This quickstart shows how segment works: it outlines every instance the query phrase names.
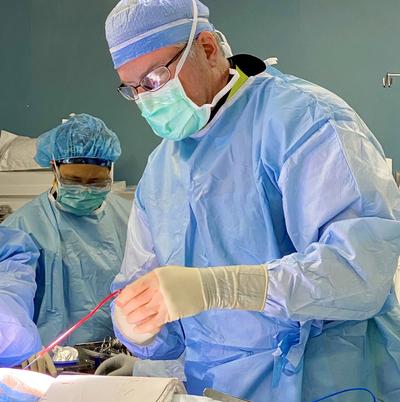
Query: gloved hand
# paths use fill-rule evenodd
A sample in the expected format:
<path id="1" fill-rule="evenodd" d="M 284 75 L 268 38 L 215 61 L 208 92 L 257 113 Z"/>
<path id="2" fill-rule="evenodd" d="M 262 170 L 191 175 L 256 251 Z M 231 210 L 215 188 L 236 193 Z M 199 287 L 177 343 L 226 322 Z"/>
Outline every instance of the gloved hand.
<path id="1" fill-rule="evenodd" d="M 39 401 L 40 398 L 43 397 L 50 387 L 55 381 L 52 377 L 28 370 L 0 368 L 0 401 L 19 401 L 30 402 Z"/>
<path id="2" fill-rule="evenodd" d="M 252 266 L 235 266 L 204 268 L 189 268 L 174 266 L 158 268 L 129 285 L 122 291 L 116 300 L 115 314 L 124 317 L 123 334 L 129 337 L 128 333 L 130 325 L 133 337 L 139 333 L 157 333 L 165 323 L 182 318 L 192 316 L 204 311 L 212 309 L 238 309 L 252 311 L 263 311 L 266 301 L 268 278 L 266 265 L 254 265 Z M 119 327 L 122 320 L 118 319 L 117 326 Z"/>
<path id="3" fill-rule="evenodd" d="M 27 369 L 29 370 L 37 372 L 44 374 L 49 374 L 54 377 L 56 377 L 57 373 L 57 371 L 54 364 L 52 359 L 51 358 L 47 352 L 43 357 L 40 358 Z M 33 354 L 28 360 L 24 361 L 21 365 L 22 368 L 26 367 L 30 363 L 37 358 L 37 354 Z"/>
<path id="4" fill-rule="evenodd" d="M 134 365 L 138 358 L 121 353 L 106 360 L 102 363 L 100 365 L 95 371 L 95 375 L 123 376 L 133 376 L 133 369 Z"/>

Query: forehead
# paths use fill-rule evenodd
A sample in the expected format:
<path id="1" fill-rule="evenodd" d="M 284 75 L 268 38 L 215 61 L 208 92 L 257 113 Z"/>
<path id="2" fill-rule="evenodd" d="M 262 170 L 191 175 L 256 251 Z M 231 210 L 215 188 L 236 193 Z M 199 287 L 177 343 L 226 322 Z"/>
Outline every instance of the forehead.
<path id="1" fill-rule="evenodd" d="M 172 58 L 175 56 L 177 51 L 183 46 L 178 44 L 175 45 L 159 49 L 130 61 L 116 70 L 120 78 L 121 82 L 126 83 L 136 83 L 148 72 L 160 65 L 165 64 Z"/>
<path id="2" fill-rule="evenodd" d="M 60 171 L 61 175 L 65 178 L 88 179 L 107 179 L 109 176 L 109 172 L 110 172 L 109 168 L 95 165 L 87 164 L 69 164 L 67 165 L 60 165 Z"/>

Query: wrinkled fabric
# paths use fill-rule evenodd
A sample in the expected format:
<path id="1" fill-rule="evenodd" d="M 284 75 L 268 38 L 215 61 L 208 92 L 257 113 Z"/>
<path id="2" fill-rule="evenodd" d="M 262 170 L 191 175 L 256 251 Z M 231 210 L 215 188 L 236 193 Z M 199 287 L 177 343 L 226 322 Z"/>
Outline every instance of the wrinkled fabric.
<path id="1" fill-rule="evenodd" d="M 121 153 L 120 143 L 115 133 L 108 128 L 102 120 L 93 116 L 86 114 L 78 114 L 71 117 L 64 123 L 39 136 L 37 140 L 37 151 L 35 157 L 35 161 L 42 167 L 48 168 L 53 159 L 57 161 L 70 158 L 86 158 L 101 159 L 113 162 L 117 160 Z"/>
<path id="2" fill-rule="evenodd" d="M 142 377 L 165 377 L 176 378 L 180 381 L 185 382 L 186 378 L 184 371 L 184 354 L 182 354 L 179 359 L 175 360 L 143 360 L 137 359 L 137 360 L 133 368 L 133 376 Z"/>
<path id="3" fill-rule="evenodd" d="M 0 367 L 14 367 L 41 349 L 40 337 L 36 327 L 32 321 L 34 309 L 34 297 L 36 289 L 35 273 L 39 252 L 32 240 L 23 232 L 0 225 Z"/>
<path id="4" fill-rule="evenodd" d="M 107 197 L 101 208 L 90 215 L 79 217 L 57 208 L 54 198 L 48 193 L 44 193 L 18 210 L 3 222 L 6 226 L 19 228 L 30 234 L 40 252 L 36 279 L 38 286 L 35 299 L 35 322 L 39 330 L 43 344 L 46 345 L 62 332 L 67 329 L 93 309 L 100 301 L 110 293 L 110 286 L 121 265 L 126 238 L 126 229 L 131 202 L 111 193 Z M 113 335 L 109 304 L 105 305 L 89 320 L 67 338 L 64 344 L 72 346 L 78 343 L 101 340 L 105 337 Z"/>
<path id="5" fill-rule="evenodd" d="M 254 402 L 308 402 L 345 388 L 365 386 L 386 402 L 400 401 L 400 313 L 391 287 L 400 249 L 400 193 L 386 165 L 382 148 L 359 116 L 342 100 L 330 92 L 303 80 L 271 70 L 273 75 L 266 73 L 250 78 L 233 98 L 229 99 L 197 138 L 189 138 L 177 143 L 163 141 L 151 156 L 138 188 L 128 227 L 127 247 L 122 268 L 112 287 L 119 288 L 159 266 L 176 265 L 195 267 L 269 263 L 269 283 L 264 313 L 227 310 L 214 310 L 165 325 L 151 344 L 142 347 L 131 343 L 117 334 L 137 357 L 155 359 L 177 359 L 184 351 L 188 393 L 200 395 L 205 386 Z M 359 401 L 359 394 L 347 395 L 345 401 Z"/>
<path id="6" fill-rule="evenodd" d="M 106 36 L 115 69 L 138 57 L 168 46 L 187 42 L 193 21 L 193 0 L 121 0 L 108 15 L 105 25 Z M 196 35 L 204 31 L 214 31 L 212 24 L 208 21 L 209 9 L 198 0 L 196 0 L 198 11 L 199 19 L 196 31 Z"/>

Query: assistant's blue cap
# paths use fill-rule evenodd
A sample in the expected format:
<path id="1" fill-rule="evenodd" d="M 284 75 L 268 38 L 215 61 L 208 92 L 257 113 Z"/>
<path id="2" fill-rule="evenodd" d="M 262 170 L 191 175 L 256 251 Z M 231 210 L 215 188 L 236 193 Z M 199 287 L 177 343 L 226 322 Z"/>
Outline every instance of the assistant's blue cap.
<path id="1" fill-rule="evenodd" d="M 121 0 L 111 12 L 107 18 L 105 26 L 107 40 L 115 69 L 132 60 L 161 48 L 188 41 L 193 21 L 193 0 Z M 214 31 L 212 24 L 208 21 L 209 9 L 199 1 L 195 0 L 198 10 L 198 21 L 196 35 L 203 31 Z"/>
<path id="2" fill-rule="evenodd" d="M 58 161 L 69 160 L 72 158 L 89 158 L 95 160 L 113 162 L 117 160 L 121 153 L 120 143 L 115 133 L 108 128 L 102 120 L 87 114 L 78 114 L 70 118 L 64 123 L 41 135 L 37 140 L 37 151 L 35 157 L 35 161 L 42 167 L 48 168 L 52 160 Z"/>

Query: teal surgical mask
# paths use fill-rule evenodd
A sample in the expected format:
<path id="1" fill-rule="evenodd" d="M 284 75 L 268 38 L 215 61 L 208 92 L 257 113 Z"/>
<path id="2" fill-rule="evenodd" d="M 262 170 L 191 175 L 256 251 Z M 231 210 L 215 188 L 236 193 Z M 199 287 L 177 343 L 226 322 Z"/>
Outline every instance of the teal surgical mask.
<path id="1" fill-rule="evenodd" d="M 174 78 L 170 79 L 164 86 L 153 92 L 148 91 L 139 94 L 136 102 L 143 116 L 157 135 L 163 138 L 175 141 L 181 140 L 194 134 L 202 129 L 206 125 L 210 118 L 212 109 L 224 95 L 228 93 L 234 85 L 238 79 L 239 75 L 236 70 L 229 70 L 233 76 L 225 87 L 216 95 L 211 103 L 198 106 L 187 96 L 179 78 L 179 74 L 189 54 L 190 49 L 193 43 L 197 25 L 198 13 L 196 2 L 193 0 L 193 22 L 188 42 L 185 50 L 177 66 Z"/>
<path id="2" fill-rule="evenodd" d="M 63 210 L 78 216 L 82 216 L 89 215 L 101 206 L 110 190 L 108 189 L 104 189 L 91 186 L 75 185 L 64 185 L 59 183 L 57 190 L 57 197 L 56 201 Z"/>
<path id="3" fill-rule="evenodd" d="M 233 75 L 229 82 L 214 98 L 211 104 L 205 104 L 201 106 L 196 105 L 186 94 L 182 85 L 177 75 L 158 90 L 154 92 L 146 92 L 139 94 L 139 98 L 136 102 L 144 117 L 157 135 L 163 138 L 175 141 L 181 140 L 198 132 L 206 125 L 210 118 L 212 109 L 217 104 L 219 100 L 231 90 L 239 77 L 238 71 L 230 69 L 230 74 Z"/>

